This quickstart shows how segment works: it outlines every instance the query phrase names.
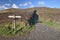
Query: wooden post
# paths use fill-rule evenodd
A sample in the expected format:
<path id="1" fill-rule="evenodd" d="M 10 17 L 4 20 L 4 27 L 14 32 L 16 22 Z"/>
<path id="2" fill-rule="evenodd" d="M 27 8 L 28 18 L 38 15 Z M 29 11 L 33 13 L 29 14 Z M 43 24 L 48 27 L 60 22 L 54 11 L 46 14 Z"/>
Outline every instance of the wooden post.
<path id="1" fill-rule="evenodd" d="M 17 15 L 14 15 L 14 31 L 16 28 L 15 29 L 16 26 L 16 20 L 15 16 Z"/>
<path id="2" fill-rule="evenodd" d="M 14 16 L 8 16 L 9 18 L 13 18 L 14 20 L 14 32 L 15 34 L 16 26 L 16 19 L 18 19 L 22 17 L 20 16 L 12 15 Z"/>

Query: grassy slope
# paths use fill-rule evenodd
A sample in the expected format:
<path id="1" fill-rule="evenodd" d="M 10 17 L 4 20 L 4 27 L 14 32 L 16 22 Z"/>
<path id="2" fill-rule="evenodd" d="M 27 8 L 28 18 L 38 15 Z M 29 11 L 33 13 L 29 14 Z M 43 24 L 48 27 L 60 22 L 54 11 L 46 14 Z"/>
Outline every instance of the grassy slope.
<path id="1" fill-rule="evenodd" d="M 16 30 L 13 29 L 13 23 L 10 23 L 14 20 L 13 19 L 9 19 L 9 21 L 7 17 L 9 15 L 13 15 L 15 11 L 16 13 L 17 11 L 16 15 L 18 13 L 19 15 L 19 11 L 21 13 L 22 11 L 22 13 L 26 12 L 25 8 L 24 10 L 20 9 L 6 9 L 8 10 L 4 10 L 0 11 L 0 35 L 4 35 L 2 36 L 7 35 L 14 35 L 14 31 L 16 35 L 17 34 L 21 34 L 19 35 L 24 34 L 30 32 L 34 27 L 34 25 L 30 26 L 24 26 L 24 23 L 23 22 L 18 20 L 18 22 L 16 22 Z M 3 19 L 2 20 L 2 18 L 3 18 Z M 2 24 L 1 25 L 1 23 L 2 23 Z"/>
<path id="2" fill-rule="evenodd" d="M 39 21 L 40 21 L 49 26 L 60 30 L 60 9 L 54 8 L 41 7 L 35 7 L 37 8 L 26 9 L 29 10 L 37 10 L 37 12 L 39 16 Z"/>
<path id="3" fill-rule="evenodd" d="M 43 22 L 43 23 L 48 25 L 49 26 L 60 30 L 60 9 L 56 9 L 55 7 L 55 9 L 51 8 L 40 8 L 42 9 L 37 9 L 39 14 L 39 20 Z"/>
<path id="4" fill-rule="evenodd" d="M 17 11 L 17 12 L 20 11 L 21 12 L 29 11 L 29 12 L 34 10 L 37 10 L 37 12 L 39 16 L 39 21 L 41 21 L 42 23 L 47 24 L 49 26 L 53 27 L 53 28 L 60 29 L 60 9 L 56 9 L 56 8 L 46 8 L 46 7 L 41 7 L 41 8 L 30 8 L 30 9 L 24 9 L 23 11 L 22 9 L 20 10 L 20 9 L 8 9 L 8 10 L 3 10 L 3 11 L 0 11 L 0 13 L 5 13 L 5 12 L 8 12 L 9 13 L 9 12 Z M 32 28 L 28 28 L 28 27 L 26 28 L 25 27 L 23 28 L 23 32 L 24 30 L 31 30 L 33 27 Z M 12 25 L 5 25 L 3 24 L 3 26 L 4 28 Z M 0 30 L 2 29 L 2 26 Z M 12 33 L 13 33 L 13 30 L 12 30 Z M 5 29 L 3 29 L 4 31 Z M 5 33 L 7 32 L 7 31 Z M 5 15 L 5 14 L 4 14 Z M 8 21 L 8 20 L 7 20 Z M 18 25 L 18 24 L 17 25 Z M 1 26 L 1 25 L 0 25 Z M 5 26 L 5 27 L 4 26 Z M 22 26 L 21 26 L 22 27 Z M 20 28 L 21 29 L 21 28 Z M 8 29 L 7 29 L 8 30 Z M 19 30 L 18 30 L 19 31 Z"/>

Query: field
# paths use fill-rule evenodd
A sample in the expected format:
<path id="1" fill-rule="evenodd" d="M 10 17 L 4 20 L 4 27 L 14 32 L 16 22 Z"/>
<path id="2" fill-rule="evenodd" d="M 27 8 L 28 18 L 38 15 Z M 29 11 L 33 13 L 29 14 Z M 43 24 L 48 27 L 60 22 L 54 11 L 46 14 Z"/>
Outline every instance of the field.
<path id="1" fill-rule="evenodd" d="M 19 35 L 23 35 L 30 32 L 34 27 L 34 25 L 30 26 L 24 26 L 24 24 L 22 23 L 16 22 L 16 26 L 14 30 L 14 24 L 12 23 L 5 23 L 0 25 L 0 36 L 10 36 Z"/>
<path id="2" fill-rule="evenodd" d="M 34 7 L 36 8 L 25 9 L 28 11 L 29 9 L 29 11 L 33 10 L 37 10 L 37 13 L 39 17 L 39 22 L 43 23 L 49 26 L 50 27 L 54 28 L 58 30 L 60 30 L 60 9 L 56 8 L 52 8 L 44 7 Z"/>
<path id="3" fill-rule="evenodd" d="M 0 35 L 3 35 L 4 36 L 4 35 L 17 35 L 18 34 L 18 35 L 21 35 L 26 33 L 29 33 L 34 28 L 34 25 L 27 25 L 27 26 L 25 26 L 27 22 L 27 21 L 25 21 L 26 19 L 25 18 L 27 17 L 28 20 L 30 16 L 29 16 L 30 14 L 29 15 L 27 14 L 28 12 L 24 11 L 23 13 L 21 9 L 21 12 L 20 12 L 20 9 L 7 9 L 7 10 L 3 10 L 0 12 Z M 10 18 L 8 18 L 9 15 L 17 14 L 16 15 L 22 15 L 22 19 L 18 19 L 16 20 L 16 27 L 14 31 L 14 24 L 13 24 L 13 21 L 14 19 L 10 19 Z M 32 18 L 29 23 L 32 23 Z M 26 13 L 25 12 L 26 12 Z M 22 14 L 21 14 L 22 13 Z M 25 13 L 25 14 L 24 13 Z"/>
<path id="4" fill-rule="evenodd" d="M 43 10 L 43 8 L 40 10 L 38 10 L 39 16 L 39 21 L 40 21 L 45 24 L 49 26 L 58 30 L 60 30 L 60 10 L 55 8 L 56 9 L 52 8 L 44 8 Z"/>
<path id="5" fill-rule="evenodd" d="M 10 22 L 13 22 L 13 19 L 10 19 L 6 16 L 15 14 L 14 11 L 16 11 L 16 14 L 20 15 L 18 14 L 20 13 L 30 13 L 32 11 L 37 10 L 37 13 L 39 17 L 39 19 L 38 19 L 40 23 L 43 23 L 49 26 L 50 27 L 54 28 L 58 30 L 60 30 L 60 9 L 54 8 L 40 7 L 36 7 L 36 8 L 22 9 L 13 9 L 1 10 L 0 13 L 0 35 L 16 35 L 13 33 L 16 32 L 16 34 L 24 34 L 22 33 L 26 34 L 24 33 L 31 31 L 34 27 L 34 25 L 30 26 L 24 26 L 24 23 L 17 22 L 16 26 L 16 28 L 17 26 L 16 31 L 14 31 L 13 27 L 13 23 Z M 26 14 L 24 14 L 24 15 L 25 15 Z M 29 16 L 29 15 L 28 14 L 28 16 Z"/>

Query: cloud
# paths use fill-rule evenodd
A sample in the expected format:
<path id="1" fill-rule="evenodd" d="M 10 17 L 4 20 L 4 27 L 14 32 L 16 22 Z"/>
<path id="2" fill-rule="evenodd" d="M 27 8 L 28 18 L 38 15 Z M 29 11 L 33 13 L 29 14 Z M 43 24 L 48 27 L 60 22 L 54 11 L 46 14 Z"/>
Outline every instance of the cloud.
<path id="1" fill-rule="evenodd" d="M 8 7 L 7 7 L 3 5 L 4 6 L 0 5 L 0 9 L 8 9 Z"/>
<path id="2" fill-rule="evenodd" d="M 14 5 L 13 3 L 12 8 L 20 8 L 15 4 Z"/>
<path id="3" fill-rule="evenodd" d="M 6 6 L 10 6 L 10 4 L 6 3 L 7 4 L 3 4 Z"/>
<path id="4" fill-rule="evenodd" d="M 31 2 L 27 2 L 23 4 L 19 4 L 19 6 L 25 6 L 32 5 L 32 3 Z"/>
<path id="5" fill-rule="evenodd" d="M 39 1 L 38 4 L 42 4 L 42 5 L 46 3 L 42 1 Z"/>
<path id="6" fill-rule="evenodd" d="M 7 9 L 10 7 L 10 4 L 8 3 L 5 4 L 4 5 L 3 3 L 2 8 Z"/>
<path id="7" fill-rule="evenodd" d="M 1 7 L 4 9 L 8 9 L 8 7 L 4 6 Z"/>
<path id="8" fill-rule="evenodd" d="M 33 2 L 29 2 L 27 3 L 31 5 L 32 3 Z"/>
<path id="9" fill-rule="evenodd" d="M 10 5 L 11 4 L 5 3 L 7 4 L 0 5 L 0 9 L 8 9 Z"/>
<path id="10" fill-rule="evenodd" d="M 19 6 L 27 6 L 28 4 L 29 3 L 25 3 L 23 4 L 19 4 Z"/>
<path id="11" fill-rule="evenodd" d="M 19 4 L 19 6 L 25 6 L 23 7 L 30 6 L 28 7 L 33 8 L 35 6 L 31 3 L 33 2 L 28 1 L 30 2 L 27 2 L 23 4 Z"/>
<path id="12" fill-rule="evenodd" d="M 35 6 L 31 3 L 33 2 L 28 2 L 28 3 L 30 6 L 30 8 L 33 8 Z"/>
<path id="13" fill-rule="evenodd" d="M 35 6 L 32 5 L 29 7 L 33 8 Z"/>

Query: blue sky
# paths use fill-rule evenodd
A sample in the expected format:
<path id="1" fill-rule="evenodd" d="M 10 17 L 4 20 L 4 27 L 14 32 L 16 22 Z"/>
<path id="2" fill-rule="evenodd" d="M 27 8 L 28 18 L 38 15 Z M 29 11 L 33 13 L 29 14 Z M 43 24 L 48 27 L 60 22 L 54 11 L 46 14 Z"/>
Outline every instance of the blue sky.
<path id="1" fill-rule="evenodd" d="M 13 8 L 27 8 L 40 7 L 45 7 L 56 8 L 60 8 L 60 7 L 59 3 L 60 5 L 60 0 L 0 0 L 0 10 L 4 9 Z"/>

